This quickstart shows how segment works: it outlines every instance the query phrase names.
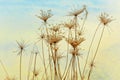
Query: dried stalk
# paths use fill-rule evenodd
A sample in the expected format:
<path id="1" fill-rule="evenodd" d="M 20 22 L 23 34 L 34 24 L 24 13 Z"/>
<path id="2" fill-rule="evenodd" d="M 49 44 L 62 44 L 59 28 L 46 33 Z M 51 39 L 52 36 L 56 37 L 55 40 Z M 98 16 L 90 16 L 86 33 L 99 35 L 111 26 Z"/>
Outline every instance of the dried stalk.
<path id="1" fill-rule="evenodd" d="M 32 62 L 33 58 L 33 53 L 31 53 L 29 62 L 28 71 L 27 80 L 29 80 L 31 67 Z"/>
<path id="2" fill-rule="evenodd" d="M 90 78 L 93 68 L 95 59 L 97 55 L 98 51 L 102 38 L 104 32 L 105 26 L 104 26 L 102 30 L 102 32 L 98 43 L 97 48 L 94 55 L 93 59 L 91 64 L 93 65 L 91 66 L 89 71 L 88 80 L 90 80 Z"/>
<path id="3" fill-rule="evenodd" d="M 81 79 L 82 80 L 83 80 L 83 78 L 80 65 L 79 58 L 77 55 L 78 66 L 79 72 Z"/>
<path id="4" fill-rule="evenodd" d="M 20 80 L 21 80 L 22 75 L 21 77 L 22 72 L 21 67 L 22 69 L 22 52 L 24 51 L 21 51 L 20 54 L 20 66 L 19 64 L 20 71 L 20 75 L 19 73 L 20 77 Z"/>
<path id="5" fill-rule="evenodd" d="M 6 73 L 7 77 L 9 77 L 9 75 L 2 61 L 0 60 L 1 65 L 5 73 Z"/>
<path id="6" fill-rule="evenodd" d="M 45 72 L 46 78 L 46 80 L 48 80 L 47 70 L 46 67 L 45 58 L 44 54 L 45 56 L 44 52 L 43 39 L 42 40 L 42 50 L 43 62 Z"/>
<path id="7" fill-rule="evenodd" d="M 82 74 L 84 78 L 84 72 L 85 72 L 88 61 L 91 49 L 93 43 L 97 32 L 99 27 L 101 24 L 100 22 L 98 25 L 92 38 L 92 40 L 89 47 L 87 56 L 85 62 L 85 63 Z"/>
<path id="8" fill-rule="evenodd" d="M 67 75 L 71 65 L 72 64 L 73 58 L 71 58 L 71 59 L 68 66 L 67 70 L 65 74 L 65 77 L 64 75 L 62 80 L 66 80 Z"/>
<path id="9" fill-rule="evenodd" d="M 33 76 L 33 80 L 35 79 L 36 75 L 34 74 L 36 70 L 36 66 L 37 54 L 39 53 L 35 53 L 34 64 Z"/>
<path id="10" fill-rule="evenodd" d="M 64 72 L 62 76 L 64 76 L 67 69 L 68 64 L 68 60 L 69 48 L 69 43 L 67 43 L 67 55 L 65 68 Z M 68 39 L 70 38 L 71 30 L 69 28 Z"/>

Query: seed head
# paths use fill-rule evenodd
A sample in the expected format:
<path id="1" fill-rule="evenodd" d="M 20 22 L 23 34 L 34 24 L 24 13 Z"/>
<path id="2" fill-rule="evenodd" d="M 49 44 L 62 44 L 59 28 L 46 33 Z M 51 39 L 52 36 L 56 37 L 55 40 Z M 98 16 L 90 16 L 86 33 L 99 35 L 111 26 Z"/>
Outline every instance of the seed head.
<path id="1" fill-rule="evenodd" d="M 35 70 L 34 72 L 33 70 L 33 74 L 35 77 L 39 75 L 39 71 L 37 70 Z"/>
<path id="2" fill-rule="evenodd" d="M 43 33 L 39 35 L 39 39 L 42 40 L 40 39 L 45 39 L 45 34 Z"/>
<path id="3" fill-rule="evenodd" d="M 18 46 L 18 54 L 19 54 L 23 51 L 25 51 L 25 49 L 27 46 L 26 47 L 26 42 L 24 40 L 20 42 L 16 41 Z"/>
<path id="4" fill-rule="evenodd" d="M 106 25 L 112 21 L 114 20 L 106 13 L 102 13 L 99 17 L 100 18 L 100 22 L 104 25 Z"/>
<path id="5" fill-rule="evenodd" d="M 78 36 L 81 36 L 85 33 L 83 31 L 79 30 L 77 32 Z"/>
<path id="6" fill-rule="evenodd" d="M 86 40 L 84 38 L 80 38 L 76 40 L 69 38 L 71 39 L 67 39 L 67 42 L 74 48 L 75 48 L 79 45 L 84 41 Z"/>
<path id="7" fill-rule="evenodd" d="M 90 67 L 95 67 L 95 63 L 93 61 L 90 63 Z"/>
<path id="8" fill-rule="evenodd" d="M 74 9 L 71 13 L 70 11 L 70 16 L 77 16 L 82 13 L 86 10 L 86 6 L 84 5 L 82 9 Z"/>
<path id="9" fill-rule="evenodd" d="M 58 34 L 57 35 L 55 34 L 49 34 L 48 38 L 46 39 L 49 44 L 57 43 L 62 40 L 62 36 Z"/>
<path id="10" fill-rule="evenodd" d="M 62 25 L 58 24 L 60 25 L 55 25 L 51 28 L 49 29 L 55 32 L 58 32 L 60 30 L 60 26 Z"/>
<path id="11" fill-rule="evenodd" d="M 73 20 L 72 20 L 68 22 L 63 25 L 69 29 L 72 29 L 75 25 L 75 21 Z"/>
<path id="12" fill-rule="evenodd" d="M 40 10 L 40 15 L 38 16 L 36 16 L 45 22 L 51 17 L 54 15 L 51 14 L 51 10 L 43 11 L 45 10 Z"/>

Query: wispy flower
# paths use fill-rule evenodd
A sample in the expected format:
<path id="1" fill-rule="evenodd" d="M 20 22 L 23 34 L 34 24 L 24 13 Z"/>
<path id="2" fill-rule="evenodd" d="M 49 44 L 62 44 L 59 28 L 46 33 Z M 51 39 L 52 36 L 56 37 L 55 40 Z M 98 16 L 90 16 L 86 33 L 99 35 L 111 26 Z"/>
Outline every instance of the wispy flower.
<path id="1" fill-rule="evenodd" d="M 62 36 L 58 34 L 57 35 L 55 34 L 49 34 L 48 38 L 46 39 L 49 44 L 57 43 L 62 40 L 63 36 Z"/>
<path id="2" fill-rule="evenodd" d="M 21 41 L 21 42 L 16 41 L 18 45 L 18 55 L 20 55 L 20 66 L 19 64 L 20 70 L 20 80 L 21 80 L 21 76 L 22 72 L 21 71 L 22 67 L 21 63 L 22 65 L 22 59 L 23 51 L 25 51 L 26 46 L 27 48 L 25 41 Z"/>
<path id="3" fill-rule="evenodd" d="M 25 51 L 25 49 L 27 46 L 25 41 L 24 40 L 20 42 L 16 41 L 18 46 L 18 51 L 17 49 L 18 55 L 22 53 L 21 52 Z"/>
<path id="4" fill-rule="evenodd" d="M 68 41 L 67 42 L 74 48 L 75 48 L 79 45 L 84 41 L 86 40 L 84 38 L 80 38 L 75 40 L 71 38 L 70 38 L 66 40 Z"/>
<path id="5" fill-rule="evenodd" d="M 43 33 L 39 34 L 38 35 L 38 41 L 37 41 L 38 43 L 41 39 L 42 40 L 46 38 L 46 35 Z"/>
<path id="6" fill-rule="evenodd" d="M 70 13 L 69 15 L 72 16 L 77 16 L 82 13 L 86 10 L 86 6 L 84 5 L 82 9 L 75 9 L 71 12 Z"/>
<path id="7" fill-rule="evenodd" d="M 59 24 L 57 25 L 52 25 L 52 28 L 49 29 L 55 32 L 58 32 L 60 30 L 60 26 L 62 25 Z"/>
<path id="8" fill-rule="evenodd" d="M 40 10 L 40 15 L 38 16 L 36 16 L 45 22 L 51 17 L 54 15 L 51 14 L 51 10 L 43 11 L 45 10 Z"/>
<path id="9" fill-rule="evenodd" d="M 39 74 L 39 71 L 38 70 L 34 70 L 33 73 L 33 74 L 36 78 Z"/>
<path id="10" fill-rule="evenodd" d="M 106 25 L 112 21 L 113 21 L 112 17 L 110 16 L 106 13 L 101 13 L 100 17 L 99 15 L 100 21 L 103 25 Z"/>
<path id="11" fill-rule="evenodd" d="M 81 36 L 85 33 L 82 31 L 78 30 L 77 32 L 78 36 Z"/>
<path id="12" fill-rule="evenodd" d="M 70 29 L 74 28 L 75 24 L 75 21 L 74 20 L 70 20 L 70 21 L 65 23 L 64 26 L 68 28 L 69 29 Z"/>

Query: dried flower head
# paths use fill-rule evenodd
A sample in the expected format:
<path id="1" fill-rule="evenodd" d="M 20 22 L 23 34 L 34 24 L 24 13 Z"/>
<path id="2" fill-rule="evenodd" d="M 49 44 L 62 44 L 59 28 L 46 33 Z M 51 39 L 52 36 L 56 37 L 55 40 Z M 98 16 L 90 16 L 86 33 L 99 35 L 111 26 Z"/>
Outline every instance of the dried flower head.
<path id="1" fill-rule="evenodd" d="M 64 24 L 64 26 L 68 28 L 69 29 L 70 29 L 74 28 L 75 24 L 75 20 L 70 20 L 70 21 Z"/>
<path id="2" fill-rule="evenodd" d="M 70 16 L 77 16 L 82 13 L 86 10 L 86 6 L 84 5 L 82 9 L 74 9 L 71 13 L 70 11 Z"/>
<path id="3" fill-rule="evenodd" d="M 40 53 L 38 49 L 38 46 L 34 45 L 33 48 L 33 50 L 31 52 L 34 54 L 39 54 Z"/>
<path id="4" fill-rule="evenodd" d="M 100 18 L 100 22 L 104 25 L 106 25 L 112 21 L 113 21 L 112 17 L 110 17 L 107 13 L 103 13 L 98 17 Z"/>
<path id="5" fill-rule="evenodd" d="M 79 30 L 77 32 L 78 36 L 81 36 L 85 33 L 83 31 Z"/>
<path id="6" fill-rule="evenodd" d="M 51 14 L 51 10 L 43 11 L 45 10 L 40 10 L 40 15 L 38 16 L 36 16 L 45 22 L 51 17 L 54 15 Z"/>
<path id="7" fill-rule="evenodd" d="M 57 43 L 62 40 L 62 36 L 58 34 L 57 35 L 55 34 L 49 34 L 49 35 L 46 40 L 48 40 L 46 41 L 50 44 Z"/>
<path id="8" fill-rule="evenodd" d="M 53 25 L 52 28 L 49 29 L 55 32 L 58 32 L 60 30 L 60 26 L 62 25 L 59 24 L 57 25 Z"/>
<path id="9" fill-rule="evenodd" d="M 36 71 L 33 71 L 33 74 L 36 78 L 39 74 L 39 71 L 38 70 L 34 70 Z"/>
<path id="10" fill-rule="evenodd" d="M 74 48 L 75 48 L 79 45 L 84 41 L 86 40 L 83 38 L 76 39 L 76 40 L 70 38 L 66 40 L 68 41 L 67 42 Z"/>
<path id="11" fill-rule="evenodd" d="M 18 56 L 21 52 L 25 51 L 25 49 L 27 46 L 25 41 L 24 40 L 20 42 L 16 41 L 18 46 Z"/>
<path id="12" fill-rule="evenodd" d="M 45 34 L 43 33 L 41 33 L 38 38 L 40 40 L 45 39 Z"/>
<path id="13" fill-rule="evenodd" d="M 90 63 L 90 67 L 95 67 L 95 63 L 93 61 Z"/>

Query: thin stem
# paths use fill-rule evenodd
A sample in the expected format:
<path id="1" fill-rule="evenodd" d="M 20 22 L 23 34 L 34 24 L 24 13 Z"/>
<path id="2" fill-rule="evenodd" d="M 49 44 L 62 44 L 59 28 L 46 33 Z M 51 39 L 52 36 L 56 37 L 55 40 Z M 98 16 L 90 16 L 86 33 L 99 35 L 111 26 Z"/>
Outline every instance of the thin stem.
<path id="1" fill-rule="evenodd" d="M 66 72 L 65 77 L 63 74 L 63 79 L 61 80 L 65 80 L 67 76 L 69 70 L 72 63 L 73 58 L 70 59 L 72 60 L 70 60 L 68 68 Z"/>
<path id="2" fill-rule="evenodd" d="M 86 14 L 84 20 L 82 24 L 82 26 L 80 30 L 81 32 L 83 30 L 87 17 L 88 13 L 86 9 L 85 8 Z"/>
<path id="3" fill-rule="evenodd" d="M 95 59 L 100 45 L 102 38 L 105 28 L 105 25 L 102 30 L 102 31 L 99 42 L 95 53 L 93 59 L 93 63 Z"/>
<path id="4" fill-rule="evenodd" d="M 46 68 L 45 59 L 44 52 L 43 39 L 42 40 L 42 49 L 43 59 L 44 71 L 45 69 L 46 80 L 48 80 L 47 72 Z"/>
<path id="5" fill-rule="evenodd" d="M 104 26 L 102 30 L 102 31 L 99 42 L 98 43 L 97 48 L 94 55 L 93 59 L 91 64 L 94 64 L 95 59 L 97 55 L 98 51 L 102 38 L 104 32 L 105 26 Z M 92 70 L 93 66 L 91 66 L 88 77 L 88 80 L 90 80 L 90 78 L 93 68 Z"/>
<path id="6" fill-rule="evenodd" d="M 57 63 L 57 52 L 58 51 L 54 50 L 54 68 L 55 78 L 53 79 L 57 80 L 57 76 L 58 78 L 57 73 L 57 65 L 56 67 Z M 55 42 L 54 47 L 56 47 L 56 43 Z"/>
<path id="7" fill-rule="evenodd" d="M 75 41 L 77 38 L 77 16 L 75 16 Z"/>
<path id="8" fill-rule="evenodd" d="M 49 35 L 47 25 L 46 21 L 45 23 L 46 30 L 48 37 Z"/>
<path id="9" fill-rule="evenodd" d="M 69 80 L 73 80 L 73 74 L 72 65 L 71 68 L 71 72 L 70 76 L 71 74 L 71 79 Z"/>
<path id="10" fill-rule="evenodd" d="M 86 66 L 88 62 L 89 57 L 91 49 L 93 43 L 97 32 L 99 27 L 101 24 L 100 22 L 98 25 L 92 38 L 92 40 L 89 47 L 87 56 L 85 62 L 85 64 L 83 69 L 83 73 L 82 74 L 84 78 L 84 74 L 86 67 Z"/>
<path id="11" fill-rule="evenodd" d="M 58 69 L 58 73 L 61 80 L 62 79 L 60 67 L 59 60 L 57 60 Z"/>
<path id="12" fill-rule="evenodd" d="M 2 61 L 0 60 L 1 65 L 7 76 L 8 78 L 9 76 L 9 75 Z"/>
<path id="13" fill-rule="evenodd" d="M 54 80 L 57 80 L 57 70 L 56 65 L 56 61 L 54 61 L 54 72 L 55 76 Z"/>
<path id="14" fill-rule="evenodd" d="M 81 79 L 82 80 L 83 80 L 83 79 L 80 66 L 79 57 L 77 55 L 78 65 L 79 72 Z"/>
<path id="15" fill-rule="evenodd" d="M 69 50 L 69 43 L 67 43 L 67 54 L 66 63 L 63 75 L 64 76 L 67 69 L 68 63 L 68 56 L 69 52 L 68 54 Z M 71 30 L 69 28 L 68 38 L 69 40 Z"/>
<path id="16" fill-rule="evenodd" d="M 41 80 L 45 80 L 44 77 L 45 71 L 42 76 Z M 48 70 L 49 64 L 48 64 L 46 69 Z"/>
<path id="17" fill-rule="evenodd" d="M 33 78 L 33 80 L 34 80 L 35 76 L 36 67 L 36 63 L 37 55 L 39 53 L 35 53 L 35 55 L 34 66 Z"/>
<path id="18" fill-rule="evenodd" d="M 57 72 L 55 65 L 56 64 L 54 58 L 55 57 L 52 47 L 52 45 L 50 45 L 52 56 L 54 67 L 54 74 L 56 74 L 56 70 Z M 54 80 L 57 78 L 55 77 L 54 77 Z"/>
<path id="19" fill-rule="evenodd" d="M 91 66 L 88 76 L 88 80 L 90 80 L 90 78 L 93 67 Z"/>
<path id="20" fill-rule="evenodd" d="M 48 51 L 49 55 L 49 60 L 50 70 L 51 80 L 53 79 L 52 76 L 52 70 L 51 61 L 50 50 L 50 46 L 48 44 L 48 49 L 49 53 Z"/>
<path id="21" fill-rule="evenodd" d="M 33 54 L 31 52 L 29 63 L 28 71 L 27 80 L 29 80 L 31 67 L 32 62 L 33 58 Z"/>
<path id="22" fill-rule="evenodd" d="M 72 67 L 73 73 L 72 78 L 73 76 L 73 80 L 75 80 L 75 65 L 76 67 L 75 62 L 76 57 L 74 56 L 73 55 Z"/>
<path id="23" fill-rule="evenodd" d="M 22 71 L 21 73 L 22 69 L 21 70 L 22 66 L 22 51 L 21 49 L 20 58 L 20 66 L 19 64 L 20 72 L 20 80 L 21 80 L 22 75 L 21 77 L 21 75 Z"/>

